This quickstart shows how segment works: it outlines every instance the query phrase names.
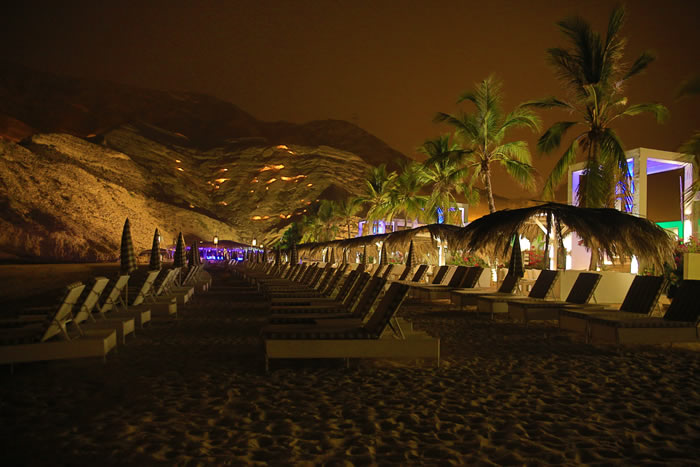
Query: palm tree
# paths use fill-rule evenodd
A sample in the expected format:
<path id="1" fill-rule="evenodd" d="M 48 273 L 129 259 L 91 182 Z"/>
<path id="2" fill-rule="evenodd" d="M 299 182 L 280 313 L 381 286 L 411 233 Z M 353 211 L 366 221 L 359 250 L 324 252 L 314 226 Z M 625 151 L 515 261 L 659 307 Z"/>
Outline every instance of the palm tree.
<path id="1" fill-rule="evenodd" d="M 445 122 L 453 126 L 457 137 L 467 157 L 465 166 L 474 170 L 474 176 L 483 180 L 488 198 L 489 212 L 496 210 L 493 196 L 491 166 L 492 162 L 498 162 L 519 185 L 531 189 L 534 185 L 534 169 L 531 164 L 530 152 L 526 141 L 503 142 L 508 131 L 513 128 L 524 127 L 535 131 L 539 130 L 539 118 L 530 110 L 521 106 L 510 112 L 504 114 L 501 104 L 502 98 L 502 84 L 491 75 L 471 90 L 459 97 L 458 103 L 467 101 L 475 104 L 476 112 L 468 114 L 453 115 L 439 112 L 434 119 L 438 122 Z"/>
<path id="2" fill-rule="evenodd" d="M 390 208 L 388 214 L 387 220 L 391 221 L 395 217 L 403 217 L 405 227 L 410 219 L 414 221 L 423 217 L 427 197 L 419 194 L 424 185 L 421 180 L 421 175 L 423 168 L 422 164 L 414 161 L 404 163 L 399 163 L 401 171 L 397 177 L 390 192 Z"/>
<path id="3" fill-rule="evenodd" d="M 329 200 L 321 200 L 315 212 L 303 218 L 304 233 L 302 238 L 302 242 L 321 242 L 334 240 L 338 232 L 338 227 L 335 223 L 336 217 L 336 213 L 334 209 L 334 202 Z"/>
<path id="4" fill-rule="evenodd" d="M 696 178 L 691 189 L 694 195 L 700 188 L 698 185 L 700 182 L 697 178 L 697 172 L 700 171 L 700 131 L 696 131 L 688 141 L 687 141 L 680 147 L 679 152 L 685 154 L 693 164 L 696 174 Z M 696 95 L 700 95 L 700 76 L 695 76 L 683 82 L 677 92 L 677 98 L 681 98 Z"/>
<path id="5" fill-rule="evenodd" d="M 367 221 L 370 222 L 383 219 L 387 215 L 390 204 L 390 193 L 397 176 L 396 172 L 387 172 L 386 165 L 382 163 L 380 166 L 372 168 L 368 171 L 367 178 L 365 181 L 364 193 L 358 197 L 360 203 L 369 205 L 369 209 L 367 215 Z"/>
<path id="6" fill-rule="evenodd" d="M 630 65 L 626 65 L 623 60 L 626 39 L 619 35 L 625 19 L 625 8 L 618 5 L 611 14 L 605 39 L 584 20 L 577 16 L 567 18 L 557 23 L 559 27 L 570 43 L 570 49 L 558 48 L 548 49 L 547 55 L 557 74 L 569 90 L 571 98 L 567 100 L 550 97 L 530 102 L 525 105 L 541 108 L 561 108 L 576 116 L 573 120 L 556 122 L 538 139 L 537 148 L 544 153 L 550 153 L 559 147 L 567 131 L 576 126 L 584 127 L 571 141 L 545 182 L 543 193 L 546 198 L 551 198 L 556 187 L 580 154 L 585 157 L 584 176 L 577 193 L 580 206 L 591 207 L 613 206 L 615 198 L 615 188 L 619 186 L 621 193 L 627 193 L 629 175 L 626 157 L 621 140 L 611 125 L 618 118 L 637 115 L 646 112 L 654 114 L 660 123 L 667 117 L 668 111 L 662 104 L 646 103 L 628 106 L 623 91 L 627 80 L 644 70 L 655 58 L 650 52 L 644 52 Z"/>
<path id="7" fill-rule="evenodd" d="M 352 219 L 358 212 L 361 206 L 360 201 L 356 198 L 349 198 L 349 197 L 341 200 L 335 204 L 334 210 L 339 220 L 347 229 L 347 239 L 351 238 L 351 227 Z"/>
<path id="8" fill-rule="evenodd" d="M 456 205 L 454 193 L 459 192 L 464 193 L 472 205 L 475 191 L 471 189 L 471 185 L 465 182 L 469 177 L 469 170 L 461 164 L 464 154 L 457 144 L 450 143 L 448 135 L 443 135 L 437 138 L 427 141 L 417 150 L 430 157 L 425 162 L 419 176 L 419 182 L 431 185 L 432 191 L 426 202 L 425 210 L 428 216 L 438 221 L 440 211 L 447 219 L 451 208 Z"/>

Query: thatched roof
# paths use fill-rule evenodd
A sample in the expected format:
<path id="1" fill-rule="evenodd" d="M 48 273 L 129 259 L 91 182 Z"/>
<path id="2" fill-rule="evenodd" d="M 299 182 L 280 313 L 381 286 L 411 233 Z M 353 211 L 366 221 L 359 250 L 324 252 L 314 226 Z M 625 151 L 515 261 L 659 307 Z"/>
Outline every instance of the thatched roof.
<path id="1" fill-rule="evenodd" d="M 512 236 L 517 233 L 524 235 L 528 229 L 540 229 L 530 221 L 535 218 L 541 218 L 543 224 L 547 225 L 547 216 L 552 215 L 552 230 L 558 229 L 564 233 L 566 229 L 577 233 L 587 248 L 596 248 L 605 253 L 611 258 L 617 256 L 626 257 L 633 256 L 661 267 L 665 261 L 672 261 L 675 242 L 671 234 L 649 220 L 609 208 L 586 208 L 556 203 L 548 203 L 542 205 L 518 209 L 498 211 L 476 220 L 463 229 L 457 237 L 454 246 L 470 250 L 481 250 L 499 254 L 508 252 Z"/>

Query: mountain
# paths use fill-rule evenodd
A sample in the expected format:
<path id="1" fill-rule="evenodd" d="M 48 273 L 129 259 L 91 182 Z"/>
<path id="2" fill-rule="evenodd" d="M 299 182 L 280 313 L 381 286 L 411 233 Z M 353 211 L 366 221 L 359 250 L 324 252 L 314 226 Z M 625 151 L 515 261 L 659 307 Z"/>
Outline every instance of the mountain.
<path id="1" fill-rule="evenodd" d="M 110 83 L 82 80 L 35 71 L 0 62 L 0 259 L 98 261 L 117 258 L 122 222 L 129 216 L 136 250 L 149 249 L 154 228 L 159 227 L 167 244 L 182 230 L 188 241 L 218 237 L 249 243 L 254 239 L 263 244 L 277 239 L 291 221 L 299 219 L 321 199 L 357 194 L 367 168 L 385 162 L 391 167 L 406 157 L 352 123 L 335 120 L 315 121 L 302 124 L 260 121 L 232 104 L 207 96 L 190 93 L 155 91 Z"/>

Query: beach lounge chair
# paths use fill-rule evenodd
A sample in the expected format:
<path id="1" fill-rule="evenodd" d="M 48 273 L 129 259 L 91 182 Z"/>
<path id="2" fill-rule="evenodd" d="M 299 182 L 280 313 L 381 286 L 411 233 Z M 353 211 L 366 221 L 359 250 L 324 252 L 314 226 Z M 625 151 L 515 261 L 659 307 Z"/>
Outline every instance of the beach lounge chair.
<path id="1" fill-rule="evenodd" d="M 367 273 L 360 273 L 356 270 L 349 273 L 335 295 L 331 294 L 323 297 L 315 296 L 291 296 L 281 297 L 272 300 L 270 310 L 273 312 L 280 307 L 293 307 L 310 306 L 316 304 L 326 306 L 338 306 L 341 302 L 345 302 L 350 293 L 355 285 L 358 278 Z"/>
<path id="2" fill-rule="evenodd" d="M 567 305 L 574 304 L 584 304 L 588 303 L 601 279 L 601 275 L 594 272 L 581 272 L 576 279 L 565 301 L 556 301 L 534 300 L 525 298 L 508 300 L 508 309 L 509 315 L 512 320 L 527 323 L 533 320 L 558 320 L 560 309 Z"/>
<path id="3" fill-rule="evenodd" d="M 116 347 L 117 343 L 116 331 L 110 330 L 98 330 L 84 331 L 78 335 L 70 333 L 66 327 L 71 318 L 72 309 L 85 287 L 82 283 L 75 283 L 68 286 L 57 305 L 45 315 L 45 319 L 38 321 L 34 319 L 27 321 L 20 319 L 0 321 L 0 364 L 12 364 L 23 362 L 78 358 L 85 357 L 101 357 L 105 359 L 108 352 Z"/>
<path id="4" fill-rule="evenodd" d="M 637 275 L 630 286 L 621 305 L 617 308 L 591 304 L 583 305 L 569 305 L 559 310 L 559 323 L 560 329 L 579 333 L 584 335 L 586 340 L 590 340 L 589 331 L 589 320 L 595 318 L 629 319 L 650 316 L 658 302 L 665 281 L 662 276 L 643 276 Z"/>
<path id="5" fill-rule="evenodd" d="M 430 284 L 412 285 L 416 290 L 416 295 L 426 301 L 430 301 L 437 297 L 444 296 L 448 296 L 452 290 L 461 289 L 472 289 L 476 284 L 483 271 L 483 267 L 477 266 L 470 267 L 464 266 L 458 266 L 449 280 L 446 284 Z"/>
<path id="6" fill-rule="evenodd" d="M 97 312 L 102 318 L 107 318 L 107 314 L 116 318 L 133 318 L 137 327 L 142 329 L 146 323 L 150 322 L 151 318 L 151 312 L 150 308 L 134 308 L 130 310 L 124 301 L 122 295 L 124 288 L 126 287 L 130 277 L 129 275 L 121 275 L 116 280 L 112 280 L 106 291 L 103 295 L 104 297 L 102 304 L 97 306 Z"/>
<path id="7" fill-rule="evenodd" d="M 295 296 L 277 300 L 272 302 L 269 309 L 273 313 L 292 313 L 296 310 L 301 310 L 313 306 L 319 308 L 346 309 L 361 291 L 366 284 L 370 277 L 369 273 L 363 272 L 351 271 L 335 297 L 331 296 L 320 297 L 314 296 L 308 297 L 301 297 Z"/>
<path id="8" fill-rule="evenodd" d="M 489 287 L 481 288 L 475 288 L 457 289 L 450 292 L 451 304 L 458 306 L 460 311 L 466 306 L 476 306 L 478 302 L 478 298 L 482 296 L 495 293 L 504 296 L 513 297 L 513 294 L 517 286 L 519 278 L 513 274 L 507 273 L 497 291 Z"/>
<path id="9" fill-rule="evenodd" d="M 270 325 L 265 327 L 262 333 L 265 349 L 265 367 L 267 372 L 270 359 L 309 358 L 341 358 L 345 359 L 354 358 L 390 358 L 435 359 L 439 367 L 439 357 L 440 341 L 424 333 L 416 332 L 403 336 L 389 333 L 385 333 L 391 320 L 405 298 L 409 287 L 398 283 L 392 283 L 374 312 L 366 323 L 349 325 L 342 324 L 328 325 L 324 324 L 310 325 Z M 334 320 L 324 320 L 325 323 Z"/>
<path id="10" fill-rule="evenodd" d="M 508 313 L 508 301 L 514 298 L 513 293 L 503 293 L 498 292 L 489 294 L 478 295 L 477 300 L 477 312 L 490 315 L 491 319 L 494 319 L 496 315 L 503 315 Z M 541 270 L 527 297 L 529 300 L 543 300 L 547 298 L 551 292 L 559 276 L 559 272 L 555 270 Z"/>
<path id="11" fill-rule="evenodd" d="M 340 305 L 330 306 L 319 304 L 303 307 L 295 307 L 283 308 L 274 310 L 270 318 L 270 323 L 294 323 L 305 322 L 312 324 L 317 319 L 327 319 L 350 318 L 363 319 L 368 314 L 371 307 L 386 283 L 386 280 L 378 277 L 372 277 L 367 273 L 361 273 L 355 283 L 345 302 Z"/>
<path id="12" fill-rule="evenodd" d="M 76 310 L 71 321 L 72 325 L 77 327 L 79 332 L 95 329 L 111 329 L 117 331 L 118 342 L 126 344 L 126 336 L 135 332 L 135 321 L 133 317 L 112 317 L 108 318 L 99 312 L 100 319 L 96 320 L 93 315 L 93 310 L 97 304 L 100 296 L 106 287 L 109 281 L 106 277 L 95 277 L 91 286 L 86 287 L 74 309 Z"/>
<path id="13" fill-rule="evenodd" d="M 613 317 L 593 317 L 589 319 L 589 333 L 590 341 L 594 343 L 627 344 L 654 344 L 690 342 L 697 342 L 699 338 L 700 302 L 700 280 L 684 280 L 676 291 L 676 293 L 663 317 L 650 317 L 628 318 L 623 316 Z"/>
<path id="14" fill-rule="evenodd" d="M 403 284 L 411 286 L 417 283 L 422 283 L 423 280 L 427 272 L 429 266 L 425 264 L 421 264 L 416 269 L 412 277 L 408 278 L 410 274 L 407 273 L 408 269 L 409 268 L 403 269 L 407 276 L 403 279 L 400 278 L 404 276 L 404 274 L 395 282 L 403 283 Z"/>
<path id="15" fill-rule="evenodd" d="M 177 318 L 177 299 L 170 297 L 166 297 L 158 298 L 153 290 L 153 284 L 156 277 L 164 271 L 149 271 L 146 276 L 134 298 L 127 310 L 130 311 L 141 311 L 150 309 L 151 313 L 151 318 Z M 165 270 L 165 274 L 174 274 L 174 270 Z"/>

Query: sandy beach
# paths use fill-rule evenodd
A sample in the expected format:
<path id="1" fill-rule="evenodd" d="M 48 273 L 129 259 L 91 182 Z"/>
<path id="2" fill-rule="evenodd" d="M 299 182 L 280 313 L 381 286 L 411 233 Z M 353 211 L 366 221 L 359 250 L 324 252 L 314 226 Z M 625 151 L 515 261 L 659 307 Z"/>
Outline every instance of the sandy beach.
<path id="1" fill-rule="evenodd" d="M 691 348 L 592 346 L 548 326 L 491 322 L 468 312 L 426 311 L 414 306 L 399 312 L 416 326 L 442 339 L 442 367 L 385 361 L 358 361 L 347 370 L 340 361 L 273 361 L 270 374 L 265 374 L 259 330 L 266 322 L 266 307 L 254 296 L 238 297 L 215 292 L 197 296 L 193 302 L 180 309 L 180 321 L 153 323 L 110 355 L 105 364 L 93 359 L 17 365 L 12 375 L 8 366 L 0 367 L 0 451 L 3 465 L 307 465 L 432 465 L 455 464 L 480 465 L 603 465 L 697 465 L 700 452 L 700 352 Z M 226 273 L 215 273 L 213 290 L 233 281 Z"/>

